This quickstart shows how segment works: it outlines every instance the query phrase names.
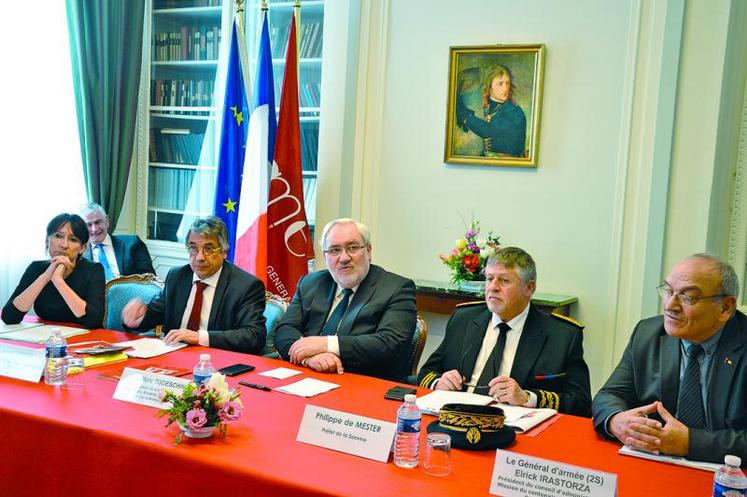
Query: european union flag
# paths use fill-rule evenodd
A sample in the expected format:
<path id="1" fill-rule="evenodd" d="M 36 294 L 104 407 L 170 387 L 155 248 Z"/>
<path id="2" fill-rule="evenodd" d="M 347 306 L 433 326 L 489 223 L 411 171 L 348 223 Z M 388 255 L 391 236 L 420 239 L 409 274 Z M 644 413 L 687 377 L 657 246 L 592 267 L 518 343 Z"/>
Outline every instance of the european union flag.
<path id="1" fill-rule="evenodd" d="M 214 214 L 224 221 L 228 229 L 228 239 L 230 246 L 227 259 L 233 262 L 235 249 L 237 218 L 240 207 L 239 200 L 241 189 L 242 173 L 245 159 L 248 117 L 248 86 L 245 81 L 246 60 L 243 51 L 239 46 L 239 42 L 244 43 L 244 38 L 241 34 L 241 30 L 234 19 L 227 72 L 227 79 L 224 102 L 219 156 L 218 161 Z"/>

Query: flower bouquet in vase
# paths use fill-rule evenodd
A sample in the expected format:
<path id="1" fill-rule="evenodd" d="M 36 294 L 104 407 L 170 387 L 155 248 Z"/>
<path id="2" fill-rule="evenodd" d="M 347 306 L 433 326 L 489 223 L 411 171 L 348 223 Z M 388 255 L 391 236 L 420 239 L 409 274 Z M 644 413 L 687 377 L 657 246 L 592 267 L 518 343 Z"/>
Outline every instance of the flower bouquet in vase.
<path id="1" fill-rule="evenodd" d="M 193 382 L 188 383 L 179 395 L 167 389 L 161 396 L 161 401 L 171 403 L 171 407 L 159 411 L 158 417 L 168 416 L 167 427 L 176 422 L 181 429 L 175 440 L 175 444 L 180 444 L 183 435 L 192 438 L 206 438 L 212 436 L 215 431 L 225 436 L 228 423 L 238 420 L 241 416 L 243 409 L 243 405 L 239 397 L 241 391 L 231 389 L 226 382 L 225 374 L 214 373 L 206 384 L 197 385 Z"/>
<path id="2" fill-rule="evenodd" d="M 451 269 L 451 282 L 463 289 L 478 291 L 484 290 L 484 283 L 485 277 L 483 271 L 488 260 L 500 248 L 499 237 L 490 232 L 486 237 L 480 236 L 480 227 L 479 222 L 473 221 L 468 228 L 463 238 L 457 239 L 454 246 L 448 254 L 439 256 L 443 263 Z"/>

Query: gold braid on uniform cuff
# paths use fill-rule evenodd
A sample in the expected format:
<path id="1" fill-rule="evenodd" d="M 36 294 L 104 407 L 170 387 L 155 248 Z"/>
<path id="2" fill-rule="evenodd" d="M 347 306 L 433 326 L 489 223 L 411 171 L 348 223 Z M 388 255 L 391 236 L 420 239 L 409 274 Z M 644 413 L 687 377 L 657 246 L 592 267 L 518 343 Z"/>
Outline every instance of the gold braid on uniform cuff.
<path id="1" fill-rule="evenodd" d="M 559 396 L 556 392 L 541 390 L 537 390 L 536 393 L 538 397 L 537 407 L 542 408 L 548 408 L 556 410 L 559 410 Z"/>
<path id="2" fill-rule="evenodd" d="M 431 384 L 438 378 L 438 374 L 434 372 L 429 372 L 424 376 L 419 385 L 420 387 L 425 388 L 431 388 Z"/>

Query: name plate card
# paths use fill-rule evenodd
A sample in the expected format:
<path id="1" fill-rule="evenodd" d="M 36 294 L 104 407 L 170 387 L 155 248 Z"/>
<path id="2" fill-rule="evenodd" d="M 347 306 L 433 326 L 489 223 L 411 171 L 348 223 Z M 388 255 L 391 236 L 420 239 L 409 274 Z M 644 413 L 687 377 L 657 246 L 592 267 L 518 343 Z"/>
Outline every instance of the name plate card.
<path id="1" fill-rule="evenodd" d="M 612 497 L 616 496 L 617 475 L 516 453 L 498 449 L 489 490 L 490 494 L 506 497 L 524 497 L 528 496 L 545 497 Z"/>
<path id="2" fill-rule="evenodd" d="M 170 376 L 151 373 L 141 370 L 130 368 L 125 368 L 118 383 L 115 391 L 112 397 L 115 399 L 163 409 L 170 407 L 170 403 L 161 402 L 160 397 L 163 391 L 170 390 L 179 396 L 184 388 L 191 380 Z"/>
<path id="3" fill-rule="evenodd" d="M 306 405 L 296 440 L 302 442 L 362 457 L 386 463 L 388 459 L 397 426 L 393 423 L 310 405 Z"/>
<path id="4" fill-rule="evenodd" d="M 36 383 L 41 379 L 46 363 L 46 348 L 38 349 L 2 343 L 0 346 L 0 375 Z"/>

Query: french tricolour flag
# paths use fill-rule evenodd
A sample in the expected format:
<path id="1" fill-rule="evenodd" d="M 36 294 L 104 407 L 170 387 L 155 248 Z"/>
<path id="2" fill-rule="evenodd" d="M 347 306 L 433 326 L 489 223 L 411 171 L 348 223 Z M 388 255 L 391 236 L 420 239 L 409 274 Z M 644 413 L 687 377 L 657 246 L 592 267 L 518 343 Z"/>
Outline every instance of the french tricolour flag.
<path id="1" fill-rule="evenodd" d="M 257 61 L 257 70 L 249 119 L 246 149 L 240 198 L 241 208 L 238 214 L 236 236 L 235 264 L 253 274 L 266 283 L 267 251 L 267 208 L 270 176 L 273 159 L 277 124 L 276 120 L 272 60 L 268 28 L 267 12 L 264 10 Z"/>

